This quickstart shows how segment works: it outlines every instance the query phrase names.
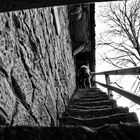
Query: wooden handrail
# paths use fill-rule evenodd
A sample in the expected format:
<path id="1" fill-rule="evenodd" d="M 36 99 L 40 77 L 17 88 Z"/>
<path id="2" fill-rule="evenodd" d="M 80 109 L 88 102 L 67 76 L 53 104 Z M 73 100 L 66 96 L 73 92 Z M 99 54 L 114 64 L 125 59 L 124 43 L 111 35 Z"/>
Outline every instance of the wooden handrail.
<path id="1" fill-rule="evenodd" d="M 108 85 L 95 81 L 96 83 L 104 87 L 110 89 L 108 90 L 112 90 L 127 98 L 132 101 L 140 105 L 140 96 L 136 95 L 129 91 L 124 90 L 113 86 Z"/>
<path id="2" fill-rule="evenodd" d="M 115 70 L 113 70 L 101 72 L 94 73 L 96 72 L 91 72 L 92 75 L 140 75 L 140 67 L 133 67 L 131 68 L 121 69 Z"/>
<path id="3" fill-rule="evenodd" d="M 102 72 L 94 73 L 96 72 L 91 72 L 92 77 L 95 77 L 95 75 L 105 75 L 106 83 L 106 84 L 101 83 L 97 81 L 94 82 L 108 89 L 108 95 L 111 97 L 110 95 L 112 95 L 112 91 L 114 91 L 125 97 L 134 102 L 140 105 L 140 96 L 136 95 L 133 93 L 129 91 L 124 90 L 110 85 L 111 81 L 110 82 L 110 77 L 108 76 L 113 75 L 140 75 L 140 67 L 134 67 L 130 68 L 122 69 L 107 71 Z"/>

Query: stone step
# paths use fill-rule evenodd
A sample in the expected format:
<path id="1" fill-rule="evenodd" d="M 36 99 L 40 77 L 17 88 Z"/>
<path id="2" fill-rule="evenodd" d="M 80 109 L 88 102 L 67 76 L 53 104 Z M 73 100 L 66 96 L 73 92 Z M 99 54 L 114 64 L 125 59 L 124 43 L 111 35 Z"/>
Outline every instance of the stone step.
<path id="1" fill-rule="evenodd" d="M 102 97 L 90 98 L 76 99 L 71 99 L 69 102 L 69 104 L 72 104 L 74 102 L 89 102 L 98 101 L 105 100 L 109 100 L 109 97 L 108 96 L 104 96 Z"/>
<path id="2" fill-rule="evenodd" d="M 97 95 L 98 94 L 103 95 L 107 95 L 107 93 L 105 92 L 100 91 L 96 92 L 77 92 L 73 94 L 84 95 Z"/>
<path id="3" fill-rule="evenodd" d="M 64 127 L 39 127 L 23 126 L 3 127 L 1 125 L 0 130 L 0 139 L 3 140 L 138 140 L 140 137 L 140 124 L 134 123 L 123 123 L 119 124 L 112 124 L 103 126 L 97 129 L 93 129 L 88 127 Z"/>
<path id="4" fill-rule="evenodd" d="M 95 87 L 93 88 L 89 88 L 83 89 L 85 88 L 77 89 L 76 93 L 77 92 L 83 93 L 94 92 L 102 92 L 99 88 Z"/>
<path id="5" fill-rule="evenodd" d="M 96 95 L 90 95 L 84 96 L 80 95 L 76 98 L 74 97 L 71 99 L 86 99 L 99 98 L 108 98 L 109 96 L 105 94 L 103 95 L 98 94 Z"/>
<path id="6" fill-rule="evenodd" d="M 90 119 L 82 119 L 71 117 L 64 117 L 60 119 L 60 126 L 70 125 L 79 126 L 95 127 L 97 127 L 107 124 L 119 124 L 121 122 L 128 122 L 126 123 L 134 122 L 138 122 L 138 117 L 137 119 L 136 113 L 132 112 L 133 113 L 123 113 L 112 115 L 107 116 L 103 117 L 99 117 Z"/>
<path id="7" fill-rule="evenodd" d="M 102 109 L 87 109 L 89 110 L 81 109 L 70 109 L 66 111 L 65 112 L 63 115 L 65 117 L 70 116 L 74 117 L 87 118 L 92 118 L 111 115 L 121 113 L 128 113 L 129 111 L 129 110 L 126 106 L 125 108 L 121 107 L 115 107 L 117 108 L 112 108 L 106 109 L 108 108 Z"/>
<path id="8" fill-rule="evenodd" d="M 106 94 L 107 96 L 107 93 L 102 91 L 94 91 L 96 92 L 91 91 L 89 92 L 76 92 L 73 94 L 84 95 L 94 95 L 98 94 L 105 95 Z"/>
<path id="9" fill-rule="evenodd" d="M 102 109 L 109 108 L 113 108 L 117 107 L 117 104 L 113 104 L 115 105 L 107 105 L 93 106 L 88 106 L 74 105 L 69 105 L 68 104 L 67 109 L 89 109 L 87 110 L 92 109 Z"/>
<path id="10" fill-rule="evenodd" d="M 120 124 L 114 124 L 106 125 L 100 128 L 96 131 L 97 133 L 95 134 L 97 134 L 95 139 L 98 140 L 135 140 L 139 139 L 140 135 L 139 137 L 140 133 L 140 124 L 136 123 L 122 123 Z"/>
<path id="11" fill-rule="evenodd" d="M 100 106 L 105 105 L 116 105 L 116 101 L 114 100 L 104 100 L 100 101 L 88 102 L 75 102 L 71 105 L 75 105 L 86 106 L 93 106 L 91 107 L 95 106 L 99 106 L 102 105 Z"/>
<path id="12" fill-rule="evenodd" d="M 102 92 L 97 92 L 99 93 L 95 92 L 85 93 L 79 93 L 77 92 L 73 94 L 72 97 L 73 98 L 89 98 L 87 97 L 91 98 L 95 98 L 97 96 L 108 96 L 106 93 Z"/>

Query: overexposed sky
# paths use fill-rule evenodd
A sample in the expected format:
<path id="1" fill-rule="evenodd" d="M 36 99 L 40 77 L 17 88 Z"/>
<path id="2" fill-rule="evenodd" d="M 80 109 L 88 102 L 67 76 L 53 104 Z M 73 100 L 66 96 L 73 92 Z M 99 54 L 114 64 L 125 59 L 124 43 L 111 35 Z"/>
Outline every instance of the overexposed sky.
<path id="1" fill-rule="evenodd" d="M 99 2 L 101 3 L 95 3 L 95 7 L 96 13 L 95 13 L 96 29 L 95 27 L 96 33 L 96 72 L 105 71 L 114 69 L 115 68 L 107 63 L 99 60 L 103 59 L 100 57 L 103 56 L 104 53 L 108 52 L 108 48 L 107 47 L 103 47 L 101 48 L 97 46 L 98 39 L 100 38 L 100 33 L 105 31 L 108 27 L 107 26 L 102 20 L 99 15 L 100 13 L 100 7 L 105 3 L 101 2 L 103 3 Z M 123 89 L 130 91 L 133 90 L 132 86 L 135 80 L 135 78 L 131 76 L 124 76 L 123 78 L 120 76 L 111 76 L 111 80 L 114 82 L 117 81 L 119 85 L 120 85 L 124 88 Z M 117 104 L 120 106 L 127 107 L 129 107 L 134 104 L 129 100 L 123 97 L 122 97 L 117 100 Z M 136 105 L 128 110 L 130 110 L 130 112 L 136 112 L 139 119 L 140 121 L 140 106 L 138 105 Z M 98 76 L 97 75 L 96 80 L 100 82 L 105 83 L 105 77 L 103 76 Z M 98 86 L 100 89 L 106 92 L 107 92 L 106 88 L 104 88 L 100 86 Z M 119 97 L 119 94 L 114 93 L 115 98 Z M 111 53 L 107 55 L 113 56 L 116 54 Z M 140 96 L 140 93 L 138 93 L 139 94 Z M 138 80 L 137 82 L 139 82 Z M 113 86 L 115 86 L 114 84 Z"/>

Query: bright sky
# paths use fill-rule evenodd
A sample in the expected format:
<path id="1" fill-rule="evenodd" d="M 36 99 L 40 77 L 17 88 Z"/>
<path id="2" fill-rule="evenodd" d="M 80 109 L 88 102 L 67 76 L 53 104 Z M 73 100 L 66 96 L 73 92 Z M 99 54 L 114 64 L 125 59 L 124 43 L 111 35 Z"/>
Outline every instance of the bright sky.
<path id="1" fill-rule="evenodd" d="M 108 64 L 104 62 L 101 62 L 100 60 L 102 55 L 107 51 L 108 51 L 106 47 L 104 48 L 98 48 L 97 46 L 96 51 L 96 72 L 103 71 L 105 71 L 113 69 L 113 67 L 112 67 Z M 100 10 L 100 6 L 104 3 L 96 3 L 95 7 L 96 9 L 95 17 L 96 23 L 96 43 L 99 37 L 100 37 L 100 33 L 105 31 L 107 27 L 105 23 L 101 22 L 101 19 L 99 18 Z M 121 82 L 118 82 L 123 88 L 130 91 L 133 83 L 136 80 L 131 76 L 125 76 L 122 81 L 121 78 L 123 77 L 119 76 L 111 76 L 111 80 L 114 81 L 118 81 L 120 80 L 120 81 Z M 123 97 L 122 97 L 117 100 L 117 104 L 120 106 L 129 107 L 133 105 L 133 103 L 129 100 Z M 130 108 L 129 111 L 132 112 L 136 112 L 140 122 L 140 106 L 136 105 L 135 106 Z M 105 77 L 103 76 L 97 76 L 96 79 L 98 81 L 105 83 Z M 106 92 L 108 91 L 106 89 L 101 87 L 102 86 L 97 86 L 101 89 Z M 114 97 L 117 98 L 119 97 L 119 95 L 115 93 L 114 92 Z M 110 55 L 114 55 L 112 52 Z M 115 86 L 114 84 L 113 86 Z"/>

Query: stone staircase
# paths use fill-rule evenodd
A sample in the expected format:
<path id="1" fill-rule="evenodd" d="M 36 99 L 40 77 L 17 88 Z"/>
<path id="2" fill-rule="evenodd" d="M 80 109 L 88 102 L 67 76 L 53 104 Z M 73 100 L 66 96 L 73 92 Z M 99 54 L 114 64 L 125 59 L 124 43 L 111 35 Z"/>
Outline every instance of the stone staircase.
<path id="1" fill-rule="evenodd" d="M 134 123 L 138 122 L 138 120 L 137 116 L 134 112 L 130 113 L 128 108 L 126 107 L 121 107 L 117 106 L 116 101 L 112 99 L 109 99 L 109 96 L 104 92 L 97 88 L 94 88 L 90 89 L 81 89 L 77 90 L 70 101 L 69 100 L 69 104 L 66 110 L 63 115 L 63 116 L 60 120 L 60 126 L 86 126 L 92 128 L 96 128 L 96 129 L 106 124 L 111 124 L 130 123 Z"/>
<path id="2" fill-rule="evenodd" d="M 0 126 L 0 139 L 5 140 L 41 140 L 138 140 L 140 137 L 140 127 L 137 116 L 135 113 L 130 113 L 128 108 L 124 107 L 121 107 L 117 106 L 116 101 L 112 99 L 109 99 L 108 95 L 97 88 L 93 88 L 91 89 L 80 89 L 76 91 L 69 102 L 69 103 L 66 110 L 63 115 L 60 119 L 60 125 L 57 127 L 43 127 L 21 126 L 14 126 L 10 127 Z"/>

